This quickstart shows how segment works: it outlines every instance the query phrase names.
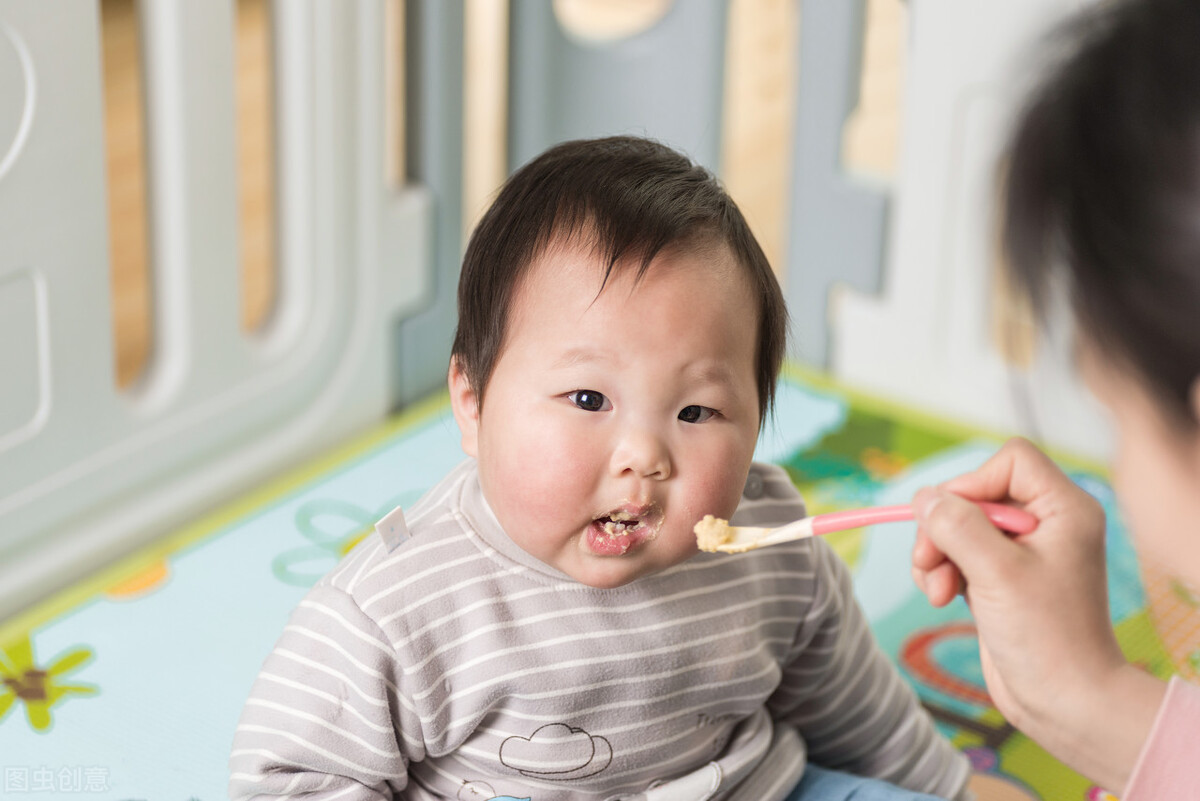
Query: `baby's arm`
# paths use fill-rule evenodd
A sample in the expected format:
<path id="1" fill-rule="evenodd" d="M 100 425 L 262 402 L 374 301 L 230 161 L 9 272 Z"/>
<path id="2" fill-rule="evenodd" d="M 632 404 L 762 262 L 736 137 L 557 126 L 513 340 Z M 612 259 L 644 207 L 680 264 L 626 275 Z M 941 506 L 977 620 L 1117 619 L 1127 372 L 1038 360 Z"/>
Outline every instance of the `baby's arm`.
<path id="1" fill-rule="evenodd" d="M 235 734 L 231 756 L 229 794 L 234 799 L 267 796 L 302 797 L 306 799 L 389 799 L 407 783 L 407 764 L 414 754 L 399 731 L 406 722 L 415 730 L 417 722 L 410 703 L 399 689 L 401 671 L 394 661 L 392 649 L 376 625 L 346 593 L 320 584 L 300 603 L 257 678 Z"/>
<path id="2" fill-rule="evenodd" d="M 814 599 L 800 628 L 781 685 L 769 703 L 775 717 L 795 725 L 807 743 L 811 760 L 824 766 L 891 782 L 909 789 L 956 799 L 970 797 L 965 789 L 970 766 L 935 729 L 929 715 L 921 708 L 915 694 L 879 647 L 855 598 L 849 571 L 824 541 L 813 539 Z"/>

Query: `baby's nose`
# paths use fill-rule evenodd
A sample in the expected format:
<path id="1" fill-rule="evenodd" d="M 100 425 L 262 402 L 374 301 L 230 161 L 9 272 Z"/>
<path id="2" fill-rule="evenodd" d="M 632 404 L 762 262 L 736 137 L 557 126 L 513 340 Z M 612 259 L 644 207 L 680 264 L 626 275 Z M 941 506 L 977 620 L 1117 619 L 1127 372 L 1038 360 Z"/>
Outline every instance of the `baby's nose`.
<path id="1" fill-rule="evenodd" d="M 668 447 L 662 437 L 648 427 L 625 430 L 612 453 L 612 472 L 618 476 L 630 474 L 640 477 L 666 480 L 671 474 L 671 461 Z"/>

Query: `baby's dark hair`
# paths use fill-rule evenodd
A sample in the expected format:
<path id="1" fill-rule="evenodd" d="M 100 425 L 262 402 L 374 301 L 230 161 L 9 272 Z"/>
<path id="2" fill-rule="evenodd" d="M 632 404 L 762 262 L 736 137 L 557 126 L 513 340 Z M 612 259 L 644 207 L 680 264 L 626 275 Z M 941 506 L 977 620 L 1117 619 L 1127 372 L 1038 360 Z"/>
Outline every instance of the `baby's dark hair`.
<path id="1" fill-rule="evenodd" d="M 1170 417 L 1189 428 L 1200 424 L 1190 402 L 1191 387 L 1200 375 L 1200 0 L 1118 0 L 1100 4 L 1055 33 L 1050 43 L 1065 54 L 1030 97 L 1011 138 L 1004 179 L 1004 246 L 1011 271 L 1044 317 L 1054 274 L 1063 273 L 1077 322 L 1085 338 L 1141 379 Z"/>
<path id="2" fill-rule="evenodd" d="M 759 310 L 756 368 L 760 421 L 771 407 L 786 346 L 787 316 L 781 290 L 765 255 L 734 201 L 710 172 L 662 143 L 637 137 L 619 136 L 569 142 L 554 146 L 512 174 L 472 234 L 464 258 L 458 291 L 458 324 L 452 352 L 480 403 L 502 347 L 514 296 L 529 266 L 552 244 L 578 238 L 593 248 L 607 266 L 604 283 L 620 265 L 637 264 L 637 278 L 643 276 L 655 257 L 666 248 L 693 248 L 701 251 L 718 243 L 727 246 L 746 276 Z"/>

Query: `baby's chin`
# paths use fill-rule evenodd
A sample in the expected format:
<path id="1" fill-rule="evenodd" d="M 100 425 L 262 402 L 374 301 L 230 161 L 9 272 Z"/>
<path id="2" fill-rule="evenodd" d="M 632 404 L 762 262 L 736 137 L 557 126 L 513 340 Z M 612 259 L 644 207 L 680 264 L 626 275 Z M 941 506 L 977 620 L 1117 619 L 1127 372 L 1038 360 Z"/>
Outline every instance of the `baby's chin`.
<path id="1" fill-rule="evenodd" d="M 601 557 L 591 554 L 585 554 L 583 558 L 569 569 L 563 571 L 580 583 L 595 589 L 614 589 L 628 585 L 638 580 L 664 571 L 698 552 L 695 548 L 690 553 L 668 563 L 662 563 L 644 554 L 635 557 L 633 552 L 621 556 Z"/>
<path id="2" fill-rule="evenodd" d="M 576 580 L 588 587 L 600 590 L 608 590 L 617 589 L 632 583 L 642 576 L 640 575 L 625 576 L 590 576 L 576 577 Z"/>

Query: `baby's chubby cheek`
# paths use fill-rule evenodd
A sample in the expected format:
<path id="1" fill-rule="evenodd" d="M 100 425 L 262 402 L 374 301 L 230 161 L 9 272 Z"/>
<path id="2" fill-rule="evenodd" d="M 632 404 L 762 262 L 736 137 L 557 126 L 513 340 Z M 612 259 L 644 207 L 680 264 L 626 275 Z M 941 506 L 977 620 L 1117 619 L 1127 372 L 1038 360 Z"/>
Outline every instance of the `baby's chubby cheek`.
<path id="1" fill-rule="evenodd" d="M 727 519 L 732 516 L 740 501 L 747 479 L 749 468 L 748 464 L 744 467 L 737 465 L 728 465 L 723 469 L 715 469 L 697 480 L 687 494 L 685 505 L 687 514 L 699 521 L 706 513 Z"/>
<path id="2" fill-rule="evenodd" d="M 568 455 L 549 448 L 532 447 L 506 450 L 506 458 L 488 460 L 480 466 L 484 487 L 491 490 L 489 501 L 494 503 L 498 500 L 509 509 L 535 515 L 546 515 L 565 502 L 576 500 L 573 488 L 579 481 L 579 464 Z"/>

